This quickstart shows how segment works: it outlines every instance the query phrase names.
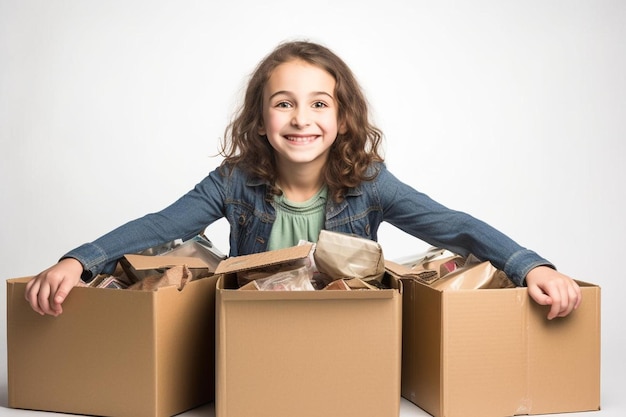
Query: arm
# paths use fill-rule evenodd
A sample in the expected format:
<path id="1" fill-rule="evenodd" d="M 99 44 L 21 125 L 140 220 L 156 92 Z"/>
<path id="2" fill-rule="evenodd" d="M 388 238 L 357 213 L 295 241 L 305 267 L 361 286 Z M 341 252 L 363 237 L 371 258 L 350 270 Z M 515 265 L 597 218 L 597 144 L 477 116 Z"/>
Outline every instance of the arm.
<path id="1" fill-rule="evenodd" d="M 112 273 L 118 260 L 126 254 L 139 252 L 178 239 L 186 240 L 200 233 L 210 224 L 224 216 L 224 190 L 227 179 L 214 170 L 190 191 L 166 208 L 156 213 L 151 213 L 127 223 L 102 236 L 93 242 L 85 244 L 65 254 L 63 258 L 74 258 L 80 261 L 84 268 L 83 280 L 88 281 L 99 273 Z"/>
<path id="2" fill-rule="evenodd" d="M 127 223 L 104 235 L 93 242 L 85 244 L 69 252 L 55 265 L 41 272 L 27 284 L 25 296 L 35 311 L 41 314 L 58 315 L 62 313 L 61 305 L 73 287 L 79 283 L 81 278 L 86 281 L 100 273 L 112 273 L 119 258 L 126 254 L 139 252 L 145 249 L 181 238 L 185 240 L 200 232 L 210 224 L 223 216 L 223 191 L 226 178 L 214 171 L 192 190 L 165 209 L 157 213 L 153 213 Z"/>
<path id="3" fill-rule="evenodd" d="M 551 263 L 534 252 L 521 246 L 504 234 L 486 223 L 462 212 L 452 210 L 438 203 L 395 178 L 390 172 L 383 168 L 380 175 L 381 204 L 384 209 L 384 219 L 404 231 L 435 246 L 444 248 L 466 257 L 470 253 L 482 260 L 488 260 L 497 268 L 504 271 L 517 286 L 527 285 L 531 297 L 539 304 L 552 306 L 547 318 L 564 317 L 580 305 L 581 299 L 580 287 L 572 279 L 558 272 Z"/>

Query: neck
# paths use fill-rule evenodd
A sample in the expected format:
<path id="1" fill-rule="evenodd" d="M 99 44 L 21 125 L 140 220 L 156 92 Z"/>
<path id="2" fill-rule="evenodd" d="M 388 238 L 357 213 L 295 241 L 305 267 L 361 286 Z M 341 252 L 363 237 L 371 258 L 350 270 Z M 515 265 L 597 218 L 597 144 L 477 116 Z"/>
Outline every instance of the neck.
<path id="1" fill-rule="evenodd" d="M 324 180 L 321 169 L 316 167 L 299 165 L 288 167 L 279 167 L 279 176 L 277 184 L 284 194 L 287 199 L 296 202 L 306 201 L 312 197 L 321 189 L 324 184 Z"/>

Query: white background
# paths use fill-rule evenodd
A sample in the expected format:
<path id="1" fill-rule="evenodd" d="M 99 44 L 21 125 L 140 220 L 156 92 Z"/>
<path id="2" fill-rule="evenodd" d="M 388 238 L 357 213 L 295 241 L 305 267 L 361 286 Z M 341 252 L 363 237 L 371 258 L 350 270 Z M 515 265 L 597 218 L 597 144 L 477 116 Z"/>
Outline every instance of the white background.
<path id="1" fill-rule="evenodd" d="M 178 1 L 0 0 L 0 279 L 32 275 L 54 263 L 65 252 L 108 231 L 126 221 L 169 205 L 219 164 L 216 149 L 254 65 L 282 40 L 306 39 L 325 43 L 351 66 L 369 98 L 375 123 L 384 130 L 387 166 L 398 177 L 441 202 L 479 217 L 553 261 L 564 273 L 602 286 L 602 411 L 580 415 L 621 416 L 626 413 L 623 321 L 625 317 L 623 257 L 626 138 L 626 3 L 619 0 L 508 1 L 486 0 L 468 2 L 327 0 L 313 2 L 264 0 Z M 381 228 L 380 238 L 386 257 L 395 259 L 423 251 L 426 245 L 390 227 Z M 38 413 L 6 409 L 6 331 L 0 333 L 0 415 L 24 416 Z M 224 252 L 228 252 L 228 227 L 222 220 L 208 229 L 208 237 Z M 3 330 L 6 322 L 6 287 L 2 282 L 0 318 Z M 402 416 L 427 415 L 403 400 Z M 205 413 L 211 406 L 187 414 Z"/>

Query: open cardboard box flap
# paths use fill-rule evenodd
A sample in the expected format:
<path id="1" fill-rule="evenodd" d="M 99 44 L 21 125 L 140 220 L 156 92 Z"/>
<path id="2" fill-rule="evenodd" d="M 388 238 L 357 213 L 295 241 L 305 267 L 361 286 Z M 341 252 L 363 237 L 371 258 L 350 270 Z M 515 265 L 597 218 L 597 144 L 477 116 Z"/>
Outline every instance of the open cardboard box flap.
<path id="1" fill-rule="evenodd" d="M 394 274 L 400 277 L 407 277 L 411 275 L 411 270 L 412 269 L 407 266 L 399 264 L 395 262 L 389 260 L 385 260 L 385 269 Z"/>
<path id="2" fill-rule="evenodd" d="M 307 258 L 315 245 L 311 243 L 307 243 L 302 245 L 260 253 L 227 258 L 220 262 L 214 274 L 225 274 L 253 269 L 268 266 L 277 265 L 295 260 Z"/>
<path id="3" fill-rule="evenodd" d="M 209 266 L 201 259 L 197 257 L 185 256 L 170 256 L 166 255 L 154 256 L 149 255 L 127 254 L 124 257 L 135 270 L 141 271 L 146 270 L 170 268 L 171 267 L 185 265 L 189 268 L 209 268 Z"/>

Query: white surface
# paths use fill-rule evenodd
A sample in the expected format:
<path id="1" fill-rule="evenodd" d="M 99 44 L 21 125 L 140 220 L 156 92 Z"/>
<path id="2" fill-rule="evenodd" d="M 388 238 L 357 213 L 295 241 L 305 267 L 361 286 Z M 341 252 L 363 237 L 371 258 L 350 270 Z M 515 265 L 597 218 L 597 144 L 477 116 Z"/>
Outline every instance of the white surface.
<path id="1" fill-rule="evenodd" d="M 602 285 L 602 411 L 580 415 L 626 416 L 623 316 L 626 286 L 621 267 L 625 223 L 626 91 L 626 3 L 616 0 L 427 2 L 423 1 L 332 1 L 312 2 L 254 1 L 182 1 L 0 0 L 0 194 L 3 200 L 0 221 L 1 279 L 34 274 L 55 262 L 62 253 L 130 219 L 161 208 L 189 189 L 217 164 L 217 141 L 237 104 L 247 76 L 259 60 L 283 39 L 306 38 L 327 44 L 348 62 L 361 82 L 372 105 L 375 120 L 385 133 L 388 166 L 397 176 L 445 204 L 475 214 L 553 261 L 566 274 Z M 390 227 L 382 227 L 379 237 L 386 255 L 392 259 L 423 251 L 426 245 Z M 0 416 L 30 416 L 47 414 L 6 409 L 6 331 L 0 333 Z M 220 249 L 227 252 L 228 232 L 225 222 L 217 222 L 207 233 Z M 403 400 L 402 417 L 427 415 Z M 6 287 L 1 285 L 0 323 L 6 323 Z M 212 415 L 211 405 L 185 415 Z"/>
<path id="2" fill-rule="evenodd" d="M 60 416 L 76 416 L 68 414 L 39 412 L 27 410 L 5 409 L 0 408 L 0 415 L 8 417 L 27 417 Z M 429 417 L 430 415 L 405 399 L 401 399 L 400 413 L 399 417 Z M 214 403 L 211 403 L 186 412 L 178 415 L 182 417 L 215 417 Z M 623 413 L 612 413 L 608 411 L 596 412 L 573 413 L 559 414 L 551 414 L 551 416 L 576 417 L 588 417 L 623 416 Z"/>

